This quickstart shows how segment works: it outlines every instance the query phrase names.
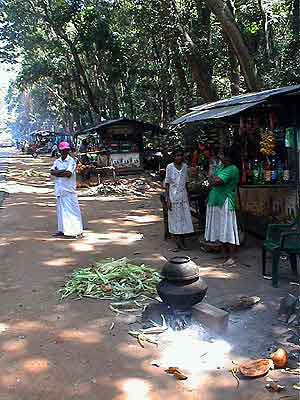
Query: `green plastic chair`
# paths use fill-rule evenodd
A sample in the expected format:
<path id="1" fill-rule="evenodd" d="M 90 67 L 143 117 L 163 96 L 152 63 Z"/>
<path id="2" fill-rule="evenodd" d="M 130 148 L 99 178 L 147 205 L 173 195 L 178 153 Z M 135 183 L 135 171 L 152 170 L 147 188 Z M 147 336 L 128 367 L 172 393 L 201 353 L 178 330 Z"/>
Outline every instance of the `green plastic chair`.
<path id="1" fill-rule="evenodd" d="M 298 216 L 292 224 L 272 224 L 268 225 L 266 240 L 264 242 L 262 252 L 262 270 L 264 277 L 266 274 L 266 254 L 268 251 L 272 253 L 272 281 L 273 287 L 278 287 L 278 277 L 279 263 L 281 254 L 289 255 L 292 273 L 297 276 L 297 255 L 300 255 L 300 217 Z"/>

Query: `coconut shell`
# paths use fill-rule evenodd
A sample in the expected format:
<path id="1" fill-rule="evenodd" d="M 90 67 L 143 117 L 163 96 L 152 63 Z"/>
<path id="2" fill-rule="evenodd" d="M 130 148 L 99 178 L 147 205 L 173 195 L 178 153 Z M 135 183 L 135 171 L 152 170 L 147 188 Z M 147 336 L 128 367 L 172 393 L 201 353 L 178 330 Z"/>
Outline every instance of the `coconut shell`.
<path id="1" fill-rule="evenodd" d="M 273 360 L 275 368 L 282 369 L 286 368 L 288 361 L 288 354 L 285 349 L 281 348 L 279 348 L 271 355 L 271 359 Z"/>
<path id="2" fill-rule="evenodd" d="M 266 375 L 269 371 L 270 369 L 274 367 L 273 364 L 272 360 L 268 359 L 257 359 L 259 360 L 254 360 L 248 361 L 239 365 L 239 370 L 241 374 L 247 377 L 251 378 L 255 378 L 260 377 Z"/>

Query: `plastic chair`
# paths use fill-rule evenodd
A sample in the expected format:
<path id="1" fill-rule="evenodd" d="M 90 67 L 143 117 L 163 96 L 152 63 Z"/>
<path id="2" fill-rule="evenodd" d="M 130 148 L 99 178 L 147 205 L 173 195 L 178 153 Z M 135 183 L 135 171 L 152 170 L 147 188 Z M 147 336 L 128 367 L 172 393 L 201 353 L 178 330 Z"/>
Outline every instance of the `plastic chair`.
<path id="1" fill-rule="evenodd" d="M 291 268 L 294 275 L 297 275 L 297 255 L 300 255 L 300 219 L 298 215 L 293 224 L 272 224 L 268 225 L 266 240 L 264 242 L 262 252 L 262 269 L 263 275 L 266 275 L 266 255 L 267 251 L 272 252 L 272 281 L 273 287 L 278 287 L 278 277 L 279 263 L 281 254 L 287 254 L 290 259 Z"/>

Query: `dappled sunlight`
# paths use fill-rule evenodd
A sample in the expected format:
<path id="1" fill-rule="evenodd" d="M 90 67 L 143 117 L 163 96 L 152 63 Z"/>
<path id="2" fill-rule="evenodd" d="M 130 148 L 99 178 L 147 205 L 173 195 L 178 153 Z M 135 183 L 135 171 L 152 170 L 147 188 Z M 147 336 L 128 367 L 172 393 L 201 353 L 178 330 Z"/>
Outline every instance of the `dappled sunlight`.
<path id="1" fill-rule="evenodd" d="M 153 393 L 153 388 L 151 384 L 147 381 L 143 379 L 133 378 L 128 378 L 123 380 L 116 383 L 117 387 L 122 394 L 122 395 L 116 399 L 129 400 L 154 400 L 159 399 Z"/>
<path id="2" fill-rule="evenodd" d="M 59 338 L 66 341 L 75 342 L 86 344 L 100 344 L 104 336 L 95 330 L 87 329 L 65 329 L 67 330 L 62 330 L 58 335 Z"/>
<path id="3" fill-rule="evenodd" d="M 37 321 L 24 320 L 19 322 L 13 323 L 10 326 L 10 330 L 20 332 L 35 332 L 43 330 L 45 327 L 45 325 L 38 321 Z"/>
<path id="4" fill-rule="evenodd" d="M 80 251 L 80 247 L 82 244 L 89 245 L 105 245 L 109 243 L 113 244 L 126 245 L 142 240 L 142 236 L 140 233 L 132 232 L 126 232 L 126 233 L 118 231 L 112 231 L 108 233 L 98 233 L 91 231 L 84 231 L 84 238 L 82 241 L 72 242 L 69 246 L 75 251 Z"/>
<path id="5" fill-rule="evenodd" d="M 49 364 L 47 359 L 46 358 L 42 358 L 36 357 L 37 358 L 32 358 L 28 359 L 23 362 L 22 363 L 22 367 L 27 373 L 32 374 L 39 374 L 43 373 L 49 369 Z"/>
<path id="6" fill-rule="evenodd" d="M 9 325 L 5 323 L 0 323 L 0 335 L 5 332 L 9 329 Z"/>
<path id="7" fill-rule="evenodd" d="M 74 258 L 68 257 L 64 257 L 60 258 L 55 258 L 49 261 L 44 261 L 43 264 L 52 267 L 61 267 L 73 265 L 77 262 L 76 261 Z"/>
<path id="8" fill-rule="evenodd" d="M 91 244 L 85 243 L 81 241 L 77 241 L 79 242 L 74 242 L 69 245 L 69 247 L 73 250 L 71 251 L 80 252 L 91 252 L 95 250 L 95 246 Z"/>
<path id="9" fill-rule="evenodd" d="M 160 218 L 158 216 L 154 215 L 149 215 L 149 214 L 146 216 L 129 216 L 124 219 L 127 221 L 132 221 L 138 223 L 152 223 L 159 222 L 160 220 Z"/>
<path id="10" fill-rule="evenodd" d="M 206 267 L 208 268 L 202 267 L 201 266 L 200 273 L 203 278 L 208 278 L 227 279 L 236 279 L 239 277 L 239 273 L 235 272 L 230 272 L 223 270 L 220 269 L 220 266 L 215 265 L 217 266 L 213 267 Z"/>
<path id="11" fill-rule="evenodd" d="M 28 344 L 28 343 L 25 339 L 21 340 L 15 340 L 11 339 L 13 340 L 8 340 L 4 342 L 1 346 L 1 350 L 5 352 L 16 353 L 25 353 L 26 348 Z"/>
<path id="12" fill-rule="evenodd" d="M 13 388 L 17 385 L 22 384 L 22 385 L 27 384 L 28 384 L 28 379 L 23 376 L 20 379 L 20 373 L 15 372 L 15 373 L 0 374 L 0 382 L 1 386 L 8 388 L 8 389 Z"/>
<path id="13" fill-rule="evenodd" d="M 3 191 L 10 194 L 17 194 L 21 193 L 32 194 L 44 194 L 49 193 L 52 191 L 51 190 L 40 186 L 34 187 L 36 186 L 26 185 L 22 185 L 18 183 L 12 182 L 14 181 L 10 181 L 7 183 L 1 183 L 0 186 L 0 191 Z"/>

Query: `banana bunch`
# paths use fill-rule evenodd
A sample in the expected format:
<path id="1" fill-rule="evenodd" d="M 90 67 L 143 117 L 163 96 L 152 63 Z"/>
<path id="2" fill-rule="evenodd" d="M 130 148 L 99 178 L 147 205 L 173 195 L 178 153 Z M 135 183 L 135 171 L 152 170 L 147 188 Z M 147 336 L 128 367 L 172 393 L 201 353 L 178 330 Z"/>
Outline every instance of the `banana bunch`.
<path id="1" fill-rule="evenodd" d="M 275 150 L 276 146 L 276 141 L 274 133 L 270 131 L 265 131 L 267 132 L 263 133 L 261 138 L 260 145 L 260 151 L 263 155 L 268 156 L 275 156 L 276 154 Z"/>

